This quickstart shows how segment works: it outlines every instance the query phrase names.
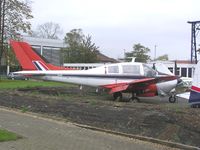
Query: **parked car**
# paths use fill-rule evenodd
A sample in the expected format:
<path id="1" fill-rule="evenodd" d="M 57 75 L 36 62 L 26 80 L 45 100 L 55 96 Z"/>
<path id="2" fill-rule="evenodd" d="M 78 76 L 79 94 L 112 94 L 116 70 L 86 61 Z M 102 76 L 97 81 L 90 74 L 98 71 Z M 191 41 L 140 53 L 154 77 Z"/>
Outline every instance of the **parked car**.
<path id="1" fill-rule="evenodd" d="M 28 80 L 29 78 L 23 75 L 16 75 L 11 72 L 11 74 L 10 72 L 7 76 L 8 79 L 15 80 Z"/>

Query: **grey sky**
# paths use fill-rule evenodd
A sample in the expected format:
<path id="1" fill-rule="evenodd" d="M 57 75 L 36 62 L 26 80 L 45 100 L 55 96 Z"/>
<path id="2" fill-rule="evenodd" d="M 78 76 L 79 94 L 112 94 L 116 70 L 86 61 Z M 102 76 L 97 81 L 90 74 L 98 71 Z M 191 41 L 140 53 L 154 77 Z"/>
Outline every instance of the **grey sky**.
<path id="1" fill-rule="evenodd" d="M 100 51 L 109 56 L 114 58 L 123 57 L 124 49 L 127 51 L 131 51 L 134 44 L 140 43 L 145 46 L 151 49 L 150 57 L 154 58 L 154 48 L 157 44 L 156 55 L 159 56 L 165 54 L 169 55 L 170 59 L 190 59 L 190 43 L 191 25 L 186 23 L 189 21 L 200 20 L 200 0 L 58 0 L 54 1 L 46 0 L 33 0 L 32 6 L 34 18 L 32 22 L 34 28 L 39 24 L 51 21 L 60 24 L 64 31 L 66 33 L 75 28 L 81 28 L 84 34 L 90 34 L 92 37 L 92 41 L 96 43 L 96 45 L 100 47 Z"/>

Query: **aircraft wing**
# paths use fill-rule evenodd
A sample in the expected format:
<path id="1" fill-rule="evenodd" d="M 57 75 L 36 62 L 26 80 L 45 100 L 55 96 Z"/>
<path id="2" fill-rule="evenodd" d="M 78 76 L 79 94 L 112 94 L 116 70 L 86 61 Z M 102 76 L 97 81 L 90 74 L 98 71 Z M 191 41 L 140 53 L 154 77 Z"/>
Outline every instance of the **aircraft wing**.
<path id="1" fill-rule="evenodd" d="M 146 78 L 144 79 L 138 79 L 130 82 L 122 83 L 110 84 L 102 86 L 103 88 L 110 89 L 109 95 L 110 94 L 112 94 L 116 92 L 127 91 L 125 90 L 133 89 L 135 87 L 143 85 L 144 87 L 144 85 L 146 86 L 150 84 L 155 82 L 155 78 Z"/>

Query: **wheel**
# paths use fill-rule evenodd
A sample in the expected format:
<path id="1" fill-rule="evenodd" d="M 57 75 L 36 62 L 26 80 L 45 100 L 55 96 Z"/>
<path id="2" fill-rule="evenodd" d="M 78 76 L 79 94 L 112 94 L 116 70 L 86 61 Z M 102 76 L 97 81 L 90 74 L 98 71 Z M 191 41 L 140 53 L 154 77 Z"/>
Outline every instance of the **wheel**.
<path id="1" fill-rule="evenodd" d="M 114 101 L 118 99 L 119 99 L 120 102 L 122 99 L 122 93 L 120 92 L 115 92 L 117 93 L 113 93 L 113 99 Z"/>
<path id="2" fill-rule="evenodd" d="M 132 92 L 134 93 L 130 93 L 133 95 L 129 98 L 129 101 L 131 101 L 135 103 L 138 102 L 140 102 L 140 100 L 137 96 L 136 93 Z"/>
<path id="3" fill-rule="evenodd" d="M 175 103 L 176 101 L 176 96 L 172 96 L 172 94 L 169 98 L 169 102 L 171 103 Z"/>

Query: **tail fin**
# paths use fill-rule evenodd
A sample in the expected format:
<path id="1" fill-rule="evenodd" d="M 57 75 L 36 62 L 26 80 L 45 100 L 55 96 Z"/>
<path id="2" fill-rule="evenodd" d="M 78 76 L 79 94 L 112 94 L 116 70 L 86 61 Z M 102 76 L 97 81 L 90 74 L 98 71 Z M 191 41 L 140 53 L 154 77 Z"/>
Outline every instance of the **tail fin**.
<path id="1" fill-rule="evenodd" d="M 29 44 L 25 42 L 21 42 L 12 40 L 11 39 L 10 44 L 15 54 L 17 59 L 22 67 L 23 70 L 70 70 L 68 69 L 63 67 L 55 66 L 47 62 L 33 50 Z"/>
<path id="2" fill-rule="evenodd" d="M 194 74 L 193 79 L 191 90 L 189 99 L 189 103 L 192 105 L 196 105 L 196 104 L 200 105 L 200 63 L 199 61 L 197 65 L 196 65 Z"/>

